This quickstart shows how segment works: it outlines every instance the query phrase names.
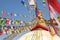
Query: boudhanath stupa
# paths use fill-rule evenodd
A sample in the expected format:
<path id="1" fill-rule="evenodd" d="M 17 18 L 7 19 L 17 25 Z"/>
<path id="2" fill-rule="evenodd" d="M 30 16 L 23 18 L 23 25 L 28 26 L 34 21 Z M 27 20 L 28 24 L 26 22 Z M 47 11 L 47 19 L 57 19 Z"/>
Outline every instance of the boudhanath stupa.
<path id="1" fill-rule="evenodd" d="M 60 40 L 60 0 L 0 0 L 0 40 Z"/>

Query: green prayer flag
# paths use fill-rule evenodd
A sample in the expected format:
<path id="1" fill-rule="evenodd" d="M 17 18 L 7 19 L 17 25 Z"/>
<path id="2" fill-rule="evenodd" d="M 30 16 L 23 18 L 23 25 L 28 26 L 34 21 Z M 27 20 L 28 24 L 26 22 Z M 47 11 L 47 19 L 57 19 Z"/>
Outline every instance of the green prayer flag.
<path id="1" fill-rule="evenodd" d="M 45 0 L 42 0 L 42 2 L 45 2 Z"/>

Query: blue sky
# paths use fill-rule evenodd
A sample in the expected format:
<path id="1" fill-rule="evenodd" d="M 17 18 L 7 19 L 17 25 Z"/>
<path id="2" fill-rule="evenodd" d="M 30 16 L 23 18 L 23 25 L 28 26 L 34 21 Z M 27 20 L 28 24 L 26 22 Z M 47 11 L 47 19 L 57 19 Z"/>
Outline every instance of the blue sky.
<path id="1" fill-rule="evenodd" d="M 17 19 L 17 20 L 31 20 L 32 18 L 24 18 L 24 17 L 17 16 L 16 17 L 14 16 L 14 17 L 8 16 L 7 14 L 6 16 L 2 16 L 1 12 L 2 12 L 3 9 L 5 11 L 10 14 L 10 13 L 16 13 L 17 15 L 22 14 L 24 15 L 24 14 L 29 16 L 32 16 L 32 14 L 35 14 L 34 10 L 31 10 L 31 13 L 28 12 L 27 8 L 24 7 L 21 3 L 21 0 L 0 0 L 0 17 L 6 17 L 7 18 L 7 17 L 12 19 Z M 37 0 L 36 2 L 37 2 L 38 8 L 41 9 L 42 13 L 45 19 L 49 20 L 49 11 L 48 11 L 48 7 L 46 6 L 46 13 L 44 14 L 44 8 L 43 8 L 43 3 L 42 3 L 42 0 Z M 27 0 L 24 1 L 26 2 L 27 6 L 29 6 Z M 47 5 L 47 4 L 46 5 Z"/>

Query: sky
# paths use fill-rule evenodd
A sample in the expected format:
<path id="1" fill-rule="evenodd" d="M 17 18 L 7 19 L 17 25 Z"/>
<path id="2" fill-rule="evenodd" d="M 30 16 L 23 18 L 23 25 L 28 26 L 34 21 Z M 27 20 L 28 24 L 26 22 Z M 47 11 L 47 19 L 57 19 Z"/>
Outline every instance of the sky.
<path id="1" fill-rule="evenodd" d="M 30 16 L 32 16 L 33 13 L 34 17 L 35 15 L 36 17 L 35 12 L 32 8 L 29 13 L 28 9 L 27 11 L 27 8 L 22 5 L 21 0 L 0 0 L 0 17 L 13 19 L 14 20 L 23 20 L 30 21 L 34 18 L 33 17 L 29 18 L 30 17 L 24 18 L 26 17 L 20 17 L 19 14 Z M 48 4 L 46 2 L 46 7 L 44 8 L 42 1 L 43 0 L 36 0 L 37 6 L 41 11 L 44 18 L 44 19 L 49 20 L 50 18 L 49 13 Z M 4 17 L 1 13 L 3 10 L 7 12 L 7 13 Z M 27 6 L 29 7 L 28 0 L 24 0 Z M 10 16 L 11 13 L 14 13 L 18 15 L 16 16 Z M 59 0 L 59 2 L 60 2 L 60 1 Z M 10 15 L 7 15 L 8 14 Z"/>
<path id="2" fill-rule="evenodd" d="M 28 16 L 32 16 L 32 14 L 35 14 L 35 11 L 34 10 L 31 10 L 31 13 L 28 12 L 27 8 L 26 8 L 22 5 L 21 0 L 0 0 L 0 17 L 6 17 L 6 18 L 17 19 L 17 20 L 31 20 L 32 18 L 24 18 L 24 17 L 17 16 L 16 17 L 15 16 L 13 17 L 11 16 L 10 15 L 8 16 L 8 15 L 2 16 L 1 12 L 4 10 L 5 11 L 10 14 L 10 13 L 16 13 L 18 16 L 19 14 L 28 15 Z M 38 0 L 36 1 L 37 3 L 38 8 L 42 11 L 42 13 L 45 19 L 49 20 L 49 11 L 48 11 L 48 7 L 46 6 L 46 14 L 44 15 L 44 8 L 43 8 L 43 3 L 42 3 L 42 0 Z M 27 0 L 24 1 L 26 2 L 27 6 L 29 6 L 28 1 Z M 47 5 L 47 4 L 46 4 Z"/>

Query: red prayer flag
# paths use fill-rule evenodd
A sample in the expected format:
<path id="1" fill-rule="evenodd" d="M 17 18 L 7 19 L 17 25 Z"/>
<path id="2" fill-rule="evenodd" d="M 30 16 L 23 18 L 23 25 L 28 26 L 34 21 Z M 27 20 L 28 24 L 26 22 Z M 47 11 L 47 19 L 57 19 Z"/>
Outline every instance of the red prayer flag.
<path id="1" fill-rule="evenodd" d="M 2 15 L 6 15 L 6 12 L 4 11 L 2 11 Z"/>
<path id="2" fill-rule="evenodd" d="M 6 19 L 6 24 L 10 24 L 10 20 L 8 19 Z"/>
<path id="3" fill-rule="evenodd" d="M 60 15 L 60 2 L 59 4 L 58 0 L 47 0 L 48 4 L 49 5 L 50 4 Z"/>
<path id="4" fill-rule="evenodd" d="M 4 34 L 3 33 L 3 31 L 0 31 L 0 35 Z"/>

